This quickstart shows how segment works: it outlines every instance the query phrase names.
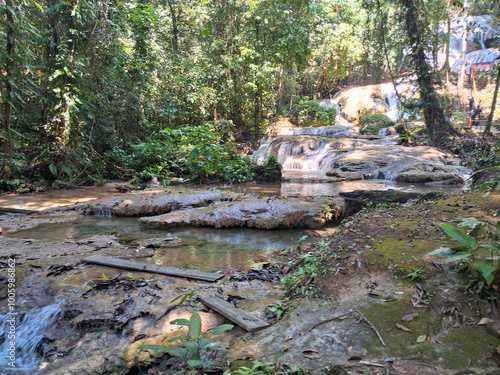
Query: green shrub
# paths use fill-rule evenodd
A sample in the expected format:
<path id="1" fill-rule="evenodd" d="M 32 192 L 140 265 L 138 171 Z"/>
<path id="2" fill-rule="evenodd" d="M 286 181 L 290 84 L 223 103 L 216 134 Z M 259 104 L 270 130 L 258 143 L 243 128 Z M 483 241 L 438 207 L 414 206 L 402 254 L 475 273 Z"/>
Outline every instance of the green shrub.
<path id="1" fill-rule="evenodd" d="M 248 157 L 237 157 L 236 159 L 221 163 L 221 169 L 216 173 L 216 177 L 218 177 L 225 181 L 236 183 L 240 183 L 249 181 L 253 181 L 257 176 L 255 170 L 258 164 Z"/>
<path id="2" fill-rule="evenodd" d="M 256 174 L 258 181 L 264 181 L 268 182 L 279 181 L 281 177 L 282 166 L 274 155 L 270 155 L 268 159 L 262 165 L 258 165 L 253 169 Z"/>
<path id="3" fill-rule="evenodd" d="M 300 126 L 307 127 L 314 127 L 334 125 L 335 123 L 335 118 L 337 114 L 335 107 L 322 107 L 317 101 L 311 100 L 304 100 L 306 101 L 301 101 L 296 109 L 296 115 L 291 118 L 291 121 L 295 123 Z"/>
<path id="4" fill-rule="evenodd" d="M 383 114 L 374 114 L 370 115 L 362 116 L 359 121 L 360 129 L 361 134 L 371 134 L 375 135 L 378 134 L 379 130 L 383 128 L 387 128 L 393 124 L 393 121 L 387 116 Z"/>

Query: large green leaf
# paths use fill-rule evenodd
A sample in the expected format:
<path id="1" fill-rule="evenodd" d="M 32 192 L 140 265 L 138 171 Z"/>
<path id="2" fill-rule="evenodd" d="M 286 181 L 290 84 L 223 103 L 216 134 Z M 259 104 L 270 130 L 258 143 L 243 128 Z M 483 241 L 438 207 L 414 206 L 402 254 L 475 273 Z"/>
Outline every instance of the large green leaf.
<path id="1" fill-rule="evenodd" d="M 202 360 L 189 360 L 187 363 L 189 367 L 193 368 L 198 367 L 202 365 L 203 365 L 204 361 Z"/>
<path id="2" fill-rule="evenodd" d="M 440 225 L 443 230 L 451 237 L 462 244 L 474 250 L 477 246 L 477 242 L 474 238 L 469 236 L 465 233 L 465 228 L 463 231 L 449 224 L 445 223 L 441 223 Z"/>
<path id="3" fill-rule="evenodd" d="M 189 321 L 188 327 L 189 329 L 188 334 L 190 338 L 196 340 L 200 336 L 201 332 L 201 318 L 198 312 L 196 310 L 192 315 Z"/>
<path id="4" fill-rule="evenodd" d="M 495 276 L 494 273 L 496 271 L 497 267 L 493 266 L 491 261 L 478 261 L 480 262 L 475 262 L 474 265 L 478 271 L 482 274 L 487 284 L 490 285 L 493 281 Z"/>
<path id="5" fill-rule="evenodd" d="M 170 324 L 176 325 L 187 326 L 189 325 L 189 321 L 186 319 L 178 319 L 171 321 Z"/>
<path id="6" fill-rule="evenodd" d="M 203 363 L 204 362 L 200 359 L 190 359 L 188 362 L 188 366 L 191 367 L 197 367 L 202 365 Z"/>
<path id="7" fill-rule="evenodd" d="M 459 252 L 446 259 L 446 263 L 449 263 L 464 259 L 465 259 L 471 256 L 471 253 L 469 252 Z"/>
<path id="8" fill-rule="evenodd" d="M 434 250 L 434 251 L 427 253 L 427 255 L 436 255 L 445 256 L 449 256 L 453 253 L 452 250 L 448 247 L 441 247 L 439 248 Z"/>
<path id="9" fill-rule="evenodd" d="M 138 349 L 145 350 L 152 350 L 158 352 L 168 352 L 168 351 L 170 348 L 166 346 L 160 345 L 143 345 L 138 348 Z"/>
<path id="10" fill-rule="evenodd" d="M 219 333 L 230 330 L 235 327 L 233 326 L 235 325 L 228 324 L 224 324 L 217 326 L 210 330 L 214 334 Z"/>
<path id="11" fill-rule="evenodd" d="M 211 344 L 211 341 L 209 339 L 201 337 L 201 338 L 198 339 L 198 345 L 200 349 L 202 349 L 206 347 Z"/>
<path id="12" fill-rule="evenodd" d="M 192 353 L 196 353 L 198 350 L 198 346 L 196 342 L 192 341 L 188 341 L 184 343 L 184 347 L 190 352 Z"/>

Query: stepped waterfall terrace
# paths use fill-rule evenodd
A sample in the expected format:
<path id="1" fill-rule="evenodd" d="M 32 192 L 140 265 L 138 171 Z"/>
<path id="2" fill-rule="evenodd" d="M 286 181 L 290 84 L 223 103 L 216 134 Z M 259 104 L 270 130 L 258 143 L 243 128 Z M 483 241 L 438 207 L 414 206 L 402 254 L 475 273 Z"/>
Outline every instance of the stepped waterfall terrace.
<path id="1" fill-rule="evenodd" d="M 165 335 L 165 324 L 177 315 L 165 314 L 165 303 L 184 291 L 195 289 L 200 293 L 218 293 L 223 296 L 236 296 L 241 300 L 240 307 L 262 317 L 266 306 L 279 300 L 281 291 L 266 281 L 237 283 L 225 281 L 212 286 L 176 278 L 152 277 L 147 273 L 127 272 L 104 266 L 84 266 L 77 263 L 88 254 L 135 258 L 142 262 L 212 271 L 225 271 L 233 275 L 255 263 L 264 264 L 275 250 L 286 255 L 285 249 L 294 249 L 306 234 L 309 241 L 325 241 L 332 232 L 321 220 L 325 204 L 332 204 L 332 196 L 342 206 L 338 193 L 356 190 L 457 191 L 464 189 L 464 185 L 447 185 L 458 175 L 464 179 L 469 172 L 456 164 L 454 157 L 430 147 L 403 147 L 394 145 L 391 137 L 360 136 L 351 125 L 307 129 L 288 129 L 289 135 L 282 135 L 266 140 L 253 156 L 256 160 L 275 153 L 285 167 L 285 180 L 279 184 L 239 185 L 223 188 L 230 191 L 205 190 L 194 194 L 184 187 L 115 195 L 58 212 L 35 215 L 30 219 L 20 216 L 3 219 L 4 237 L 0 238 L 5 252 L 18 251 L 20 279 L 30 287 L 19 286 L 19 293 L 25 300 L 34 299 L 34 291 L 47 294 L 47 299 L 34 304 L 33 308 L 39 318 L 47 311 L 52 311 L 45 321 L 57 320 L 59 308 L 66 320 L 45 331 L 35 344 L 21 344 L 29 359 L 23 357 L 24 368 L 19 373 L 28 373 L 42 361 L 41 373 L 62 374 L 76 373 L 86 366 L 81 360 L 93 364 L 96 375 L 103 367 L 103 362 L 98 362 L 103 344 L 110 356 L 117 359 L 113 365 L 117 374 L 128 374 L 135 365 L 122 352 L 137 337 L 153 337 Z M 268 207 L 280 207 L 271 216 L 286 214 L 286 202 L 293 201 L 313 203 L 311 210 L 298 216 L 312 215 L 311 229 L 281 229 L 270 231 L 243 228 L 233 229 L 191 228 L 197 221 L 188 221 L 183 212 L 203 213 L 202 225 L 262 227 L 264 221 L 277 219 L 264 217 Z M 118 285 L 128 285 L 129 281 L 121 276 L 151 280 L 135 291 L 88 294 L 104 274 L 106 278 L 118 277 Z M 48 277 L 48 266 L 60 266 L 62 262 L 71 267 L 59 275 Z M 224 216 L 233 215 L 234 205 L 240 209 L 243 219 L 233 222 Z M 124 214 L 129 216 L 158 215 L 141 218 L 142 223 L 152 222 L 151 228 L 139 225 L 136 217 L 116 217 Z M 412 172 L 414 180 L 409 182 L 407 172 Z M 93 215 L 80 216 L 82 209 Z M 397 179 L 400 175 L 406 176 L 402 183 Z M 180 221 L 189 228 L 178 228 Z M 8 233 L 9 224 L 16 231 Z M 103 333 L 104 341 L 95 339 Z M 296 219 L 285 219 L 288 225 Z M 214 222 L 207 219 L 216 214 Z M 63 302 L 54 302 L 54 296 Z M 433 184 L 420 184 L 428 180 Z M 122 307 L 125 302 L 130 311 Z M 303 179 L 312 176 L 311 182 Z M 162 207 L 170 206 L 164 213 Z M 208 320 L 216 318 L 209 314 Z M 155 317 L 161 317 L 159 324 Z"/>

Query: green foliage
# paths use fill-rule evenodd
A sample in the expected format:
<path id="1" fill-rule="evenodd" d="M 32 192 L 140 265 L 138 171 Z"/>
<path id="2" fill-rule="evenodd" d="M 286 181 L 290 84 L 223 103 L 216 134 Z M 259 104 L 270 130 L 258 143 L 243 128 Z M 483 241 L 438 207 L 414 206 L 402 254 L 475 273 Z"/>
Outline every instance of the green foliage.
<path id="1" fill-rule="evenodd" d="M 363 134 L 371 134 L 375 135 L 378 134 L 379 130 L 383 128 L 387 128 L 393 124 L 392 120 L 384 114 L 371 114 L 373 115 L 368 115 L 361 117 L 359 121 L 360 131 Z"/>
<path id="2" fill-rule="evenodd" d="M 327 108 L 322 106 L 316 101 L 306 98 L 300 102 L 298 106 L 296 115 L 291 118 L 291 121 L 296 123 L 297 125 L 305 127 L 313 127 L 334 125 L 335 123 L 336 111 L 335 107 L 331 107 Z"/>
<path id="3" fill-rule="evenodd" d="M 281 364 L 277 364 L 254 360 L 247 366 L 240 366 L 237 368 L 230 371 L 226 371 L 223 375 L 289 375 L 287 374 L 299 375 L 304 374 L 298 366 L 292 366 L 287 372 Z"/>
<path id="4" fill-rule="evenodd" d="M 296 273 L 292 276 L 287 277 L 283 281 L 285 289 L 284 294 L 289 297 L 296 295 L 309 296 L 318 296 L 319 291 L 316 286 L 316 282 L 318 274 L 318 264 L 317 266 L 318 259 L 313 256 L 307 256 L 298 261 L 300 264 Z"/>
<path id="5" fill-rule="evenodd" d="M 256 173 L 258 181 L 266 181 L 268 182 L 279 181 L 281 178 L 282 165 L 278 161 L 278 160 L 274 155 L 270 155 L 268 159 L 262 164 L 254 167 L 254 172 Z"/>
<path id="6" fill-rule="evenodd" d="M 500 189 L 500 177 L 496 177 L 498 178 L 493 178 L 493 179 L 484 183 L 479 187 L 479 191 L 482 192 L 486 192 L 483 197 L 485 197 L 489 196 L 492 192 L 499 191 Z M 500 166 L 494 166 L 496 167 L 488 168 L 488 170 L 494 170 L 492 171 L 500 170 Z"/>
<path id="7" fill-rule="evenodd" d="M 268 310 L 275 316 L 277 321 L 281 320 L 281 319 L 286 312 L 287 309 L 285 304 L 278 302 L 268 307 L 267 310 Z"/>
<path id="8" fill-rule="evenodd" d="M 248 157 L 239 157 L 235 159 L 230 161 L 221 166 L 221 170 L 217 171 L 216 176 L 221 178 L 223 181 L 227 181 L 236 183 L 240 183 L 249 181 L 253 181 L 257 176 L 255 170 L 258 164 Z"/>
<path id="9" fill-rule="evenodd" d="M 445 247 L 439 248 L 428 254 L 446 256 L 446 263 L 457 263 L 465 265 L 471 273 L 473 278 L 478 278 L 480 285 L 490 285 L 493 281 L 495 277 L 495 273 L 500 269 L 500 222 L 496 223 L 496 226 L 492 226 L 487 223 L 479 221 L 475 218 L 463 218 L 459 225 L 456 227 L 446 223 L 440 225 L 447 235 L 446 241 L 453 240 L 457 241 L 459 245 L 451 247 Z"/>
<path id="10" fill-rule="evenodd" d="M 209 369 L 213 367 L 213 362 L 205 357 L 213 351 L 225 350 L 218 346 L 212 344 L 210 340 L 201 336 L 202 326 L 201 318 L 198 312 L 194 311 L 189 320 L 185 319 L 177 319 L 170 322 L 170 324 L 188 327 L 188 331 L 186 336 L 176 337 L 169 340 L 170 344 L 182 340 L 182 346 L 146 345 L 139 346 L 139 349 L 146 350 L 152 350 L 158 352 L 165 352 L 173 356 L 178 357 L 184 360 L 187 368 L 188 369 L 179 373 L 185 374 L 196 374 L 198 369 Z M 211 333 L 216 334 L 230 330 L 235 326 L 228 324 L 223 324 L 211 329 Z"/>
<path id="11" fill-rule="evenodd" d="M 411 273 L 407 274 L 406 277 L 413 281 L 420 281 L 424 280 L 423 270 L 419 268 L 413 268 Z M 395 269 L 394 267 L 393 269 Z"/>

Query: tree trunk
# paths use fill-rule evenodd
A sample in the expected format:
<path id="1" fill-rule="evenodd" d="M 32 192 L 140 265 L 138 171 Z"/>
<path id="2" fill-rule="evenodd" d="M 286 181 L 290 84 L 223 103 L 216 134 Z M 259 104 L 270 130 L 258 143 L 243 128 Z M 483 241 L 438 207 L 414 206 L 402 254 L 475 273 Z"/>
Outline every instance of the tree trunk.
<path id="1" fill-rule="evenodd" d="M 11 10 L 12 6 L 12 0 L 6 0 L 5 4 L 6 24 L 5 22 L 6 31 L 6 55 L 4 69 L 4 83 L 5 87 L 3 101 L 3 120 L 5 127 L 5 138 L 3 141 L 3 152 L 10 157 L 11 155 L 11 133 L 12 111 L 12 106 L 11 101 L 13 89 L 12 82 L 13 76 L 15 40 L 13 27 L 14 19 L 13 14 Z M 4 168 L 4 173 L 8 172 Z"/>
<path id="2" fill-rule="evenodd" d="M 467 16 L 468 4 L 468 0 L 464 0 L 463 7 L 463 24 L 464 32 L 462 40 L 462 55 L 461 53 L 462 61 L 461 68 L 459 76 L 458 87 L 458 92 L 463 108 L 465 108 L 464 86 L 465 76 L 465 65 L 466 61 L 467 41 L 466 39 L 467 35 L 467 22 L 466 20 Z"/>
<path id="3" fill-rule="evenodd" d="M 445 56 L 445 60 L 443 65 L 442 70 L 449 71 L 450 69 L 449 57 L 450 47 L 451 27 L 451 20 L 448 14 L 447 23 L 447 36 L 446 41 Z"/>
<path id="4" fill-rule="evenodd" d="M 178 29 L 177 20 L 179 12 L 176 14 L 174 6 L 174 1 L 172 0 L 168 0 L 168 4 L 172 21 L 172 32 L 173 36 L 172 43 L 172 48 L 175 54 L 176 53 L 178 52 L 178 43 L 179 31 Z"/>
<path id="5" fill-rule="evenodd" d="M 490 112 L 484 132 L 485 136 L 491 134 L 491 129 L 495 110 L 497 99 L 500 83 L 500 64 L 498 65 L 496 83 Z"/>
<path id="6" fill-rule="evenodd" d="M 419 87 L 426 126 L 430 139 L 433 144 L 439 144 L 446 135 L 455 133 L 452 125 L 446 122 L 443 108 L 440 103 L 440 99 L 434 88 L 430 67 L 427 62 L 425 53 L 426 44 L 422 37 L 421 32 L 418 27 L 419 11 L 415 5 L 414 0 L 401 0 L 401 4 L 405 10 L 405 21 L 411 48 L 411 57 L 413 61 Z"/>

